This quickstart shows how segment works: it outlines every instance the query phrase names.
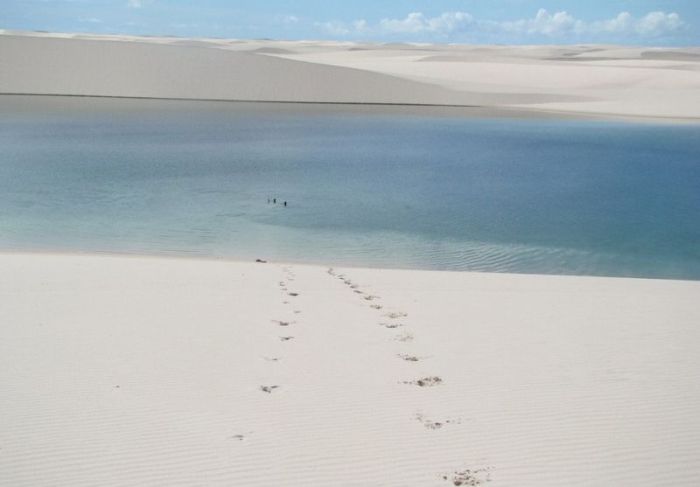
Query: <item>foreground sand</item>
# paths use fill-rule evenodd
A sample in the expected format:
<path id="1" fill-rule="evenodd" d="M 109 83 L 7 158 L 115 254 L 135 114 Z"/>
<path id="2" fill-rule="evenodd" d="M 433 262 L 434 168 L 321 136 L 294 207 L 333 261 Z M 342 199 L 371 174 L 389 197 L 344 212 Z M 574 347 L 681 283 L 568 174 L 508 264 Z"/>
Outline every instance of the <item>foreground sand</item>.
<path id="1" fill-rule="evenodd" d="M 683 121 L 700 121 L 700 48 L 669 49 L 604 46 L 488 46 L 373 44 L 309 41 L 257 41 L 26 33 L 0 31 L 0 93 L 111 96 L 230 100 L 380 104 L 459 105 L 532 115 L 548 114 Z"/>
<path id="2" fill-rule="evenodd" d="M 169 485 L 429 486 L 452 485 L 457 471 L 468 485 L 519 486 L 692 486 L 700 476 L 700 315 L 698 282 L 326 268 L 310 266 L 150 258 L 0 254 L 0 485 Z M 440 377 L 436 386 L 423 378 Z"/>

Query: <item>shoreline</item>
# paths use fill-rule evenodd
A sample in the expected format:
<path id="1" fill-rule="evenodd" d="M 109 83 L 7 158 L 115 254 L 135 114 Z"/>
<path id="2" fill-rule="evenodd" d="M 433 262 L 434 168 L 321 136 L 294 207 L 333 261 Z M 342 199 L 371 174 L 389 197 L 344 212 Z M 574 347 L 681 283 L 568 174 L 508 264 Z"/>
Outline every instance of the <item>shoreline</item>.
<path id="1" fill-rule="evenodd" d="M 12 93 L 0 92 L 0 99 L 7 97 L 30 98 L 52 98 L 141 101 L 184 102 L 242 105 L 278 105 L 283 107 L 338 108 L 339 112 L 354 110 L 370 112 L 375 115 L 397 114 L 428 117 L 476 119 L 548 120 L 604 122 L 661 125 L 700 125 L 700 117 L 666 117 L 654 115 L 630 115 L 611 113 L 597 113 L 539 108 L 494 107 L 477 105 L 462 105 L 405 103 L 313 101 L 275 100 L 219 99 L 148 97 L 109 95 L 39 93 Z"/>
<path id="2" fill-rule="evenodd" d="M 256 257 L 264 261 L 262 263 L 240 257 L 220 256 L 180 253 L 137 253 L 106 251 L 48 250 L 44 249 L 30 250 L 25 249 L 19 250 L 0 249 L 0 256 L 71 257 L 130 259 L 146 259 L 201 262 L 214 262 L 232 264 L 267 264 L 281 266 L 297 266 L 324 269 L 331 267 L 364 271 L 379 272 L 384 271 L 395 272 L 403 272 L 461 274 L 477 275 L 544 278 L 623 280 L 641 281 L 691 283 L 700 283 L 700 279 L 687 278 L 643 277 L 612 275 L 510 272 L 453 269 L 420 268 L 414 267 L 391 267 L 373 266 L 358 264 L 306 261 L 302 260 L 275 260 L 269 259 L 264 256 Z"/>

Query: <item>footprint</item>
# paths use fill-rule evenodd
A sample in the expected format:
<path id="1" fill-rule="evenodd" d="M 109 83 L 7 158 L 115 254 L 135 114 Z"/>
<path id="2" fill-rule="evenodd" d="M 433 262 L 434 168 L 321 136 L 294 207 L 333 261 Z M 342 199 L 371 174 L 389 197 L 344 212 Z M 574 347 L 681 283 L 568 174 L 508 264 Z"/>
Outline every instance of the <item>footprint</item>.
<path id="1" fill-rule="evenodd" d="M 395 329 L 399 327 L 403 327 L 405 325 L 398 323 L 380 323 L 379 325 L 384 327 L 388 329 Z"/>
<path id="2" fill-rule="evenodd" d="M 443 475 L 443 480 L 451 481 L 454 486 L 478 486 L 491 481 L 489 468 L 482 468 L 474 470 L 467 469 L 456 471 L 452 474 L 448 475 Z"/>
<path id="3" fill-rule="evenodd" d="M 281 359 L 278 357 L 269 357 L 263 356 L 263 357 L 266 361 L 275 362 L 279 361 Z"/>
<path id="4" fill-rule="evenodd" d="M 364 295 L 364 292 L 360 290 L 356 290 L 358 289 L 354 290 L 354 293 L 362 295 L 363 293 Z"/>
<path id="5" fill-rule="evenodd" d="M 421 359 L 419 357 L 411 355 L 405 354 L 398 354 L 397 356 L 403 360 L 406 361 L 413 362 L 417 362 Z"/>
<path id="6" fill-rule="evenodd" d="M 357 284 L 353 284 L 349 286 L 351 287 L 349 288 L 353 289 L 357 289 L 359 286 Z"/>
<path id="7" fill-rule="evenodd" d="M 372 308 L 378 310 L 382 309 L 382 306 L 377 304 L 373 304 L 369 306 Z"/>
<path id="8" fill-rule="evenodd" d="M 295 337 L 291 336 L 281 336 L 279 337 L 281 341 L 288 341 L 293 339 Z"/>
<path id="9" fill-rule="evenodd" d="M 444 426 L 448 424 L 459 424 L 461 421 L 450 419 L 443 421 L 435 421 L 431 420 L 420 413 L 416 414 L 416 419 L 428 429 L 435 430 L 440 429 Z"/>
<path id="10" fill-rule="evenodd" d="M 239 441 L 243 441 L 245 439 L 245 435 L 241 434 L 235 434 L 230 437 L 230 439 L 234 439 Z"/>
<path id="11" fill-rule="evenodd" d="M 363 298 L 364 299 L 368 301 L 372 301 L 376 299 L 382 299 L 378 296 L 374 295 L 368 295 Z"/>
<path id="12" fill-rule="evenodd" d="M 298 314 L 302 312 L 299 310 L 294 310 L 294 312 L 293 310 L 294 314 Z"/>
<path id="13" fill-rule="evenodd" d="M 396 341 L 405 342 L 409 342 L 413 340 L 414 336 L 410 333 L 404 333 L 396 336 L 395 339 Z"/>
<path id="14" fill-rule="evenodd" d="M 392 312 L 385 315 L 385 316 L 391 319 L 395 319 L 404 317 L 408 316 L 407 313 L 403 312 Z"/>
<path id="15" fill-rule="evenodd" d="M 412 385 L 416 385 L 420 387 L 431 387 L 436 386 L 442 384 L 443 380 L 437 376 L 431 376 L 411 381 L 403 381 L 404 384 Z"/>
<path id="16" fill-rule="evenodd" d="M 441 428 L 443 427 L 443 423 L 441 422 L 433 421 L 427 418 L 421 414 L 420 413 L 416 415 L 416 419 L 428 429 L 436 430 Z"/>
<path id="17" fill-rule="evenodd" d="M 260 386 L 260 390 L 264 392 L 269 394 L 273 392 L 273 390 L 274 390 L 280 387 L 281 386 L 275 385 L 271 385 L 273 386 Z"/>
<path id="18" fill-rule="evenodd" d="M 327 273 L 332 276 L 333 276 L 337 275 L 335 274 L 335 270 L 332 268 L 328 268 Z"/>
<path id="19" fill-rule="evenodd" d="M 288 295 L 293 297 L 297 297 L 299 294 L 295 292 L 289 292 Z"/>
<path id="20" fill-rule="evenodd" d="M 286 327 L 293 323 L 294 322 L 289 322 L 278 320 L 270 320 L 275 323 L 276 323 L 280 326 Z"/>

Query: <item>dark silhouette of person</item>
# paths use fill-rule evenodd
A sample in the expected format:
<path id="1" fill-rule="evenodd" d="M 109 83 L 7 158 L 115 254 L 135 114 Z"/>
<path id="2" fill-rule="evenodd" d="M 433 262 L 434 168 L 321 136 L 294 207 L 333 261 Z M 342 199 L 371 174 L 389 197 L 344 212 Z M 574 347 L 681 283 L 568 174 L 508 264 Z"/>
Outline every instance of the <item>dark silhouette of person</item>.
<path id="1" fill-rule="evenodd" d="M 287 206 L 287 202 L 285 200 L 284 202 L 284 206 L 286 207 Z"/>
<path id="2" fill-rule="evenodd" d="M 273 201 L 274 204 L 276 204 L 276 198 L 274 198 Z"/>

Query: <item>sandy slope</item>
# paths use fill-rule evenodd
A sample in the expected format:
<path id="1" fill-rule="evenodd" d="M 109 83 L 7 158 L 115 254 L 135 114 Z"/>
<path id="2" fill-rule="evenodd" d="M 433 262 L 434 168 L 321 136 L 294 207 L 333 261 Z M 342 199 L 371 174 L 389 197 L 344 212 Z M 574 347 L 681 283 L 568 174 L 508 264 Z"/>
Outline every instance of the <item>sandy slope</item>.
<path id="1" fill-rule="evenodd" d="M 310 266 L 94 256 L 4 255 L 0 255 L 0 485 L 25 486 L 60 485 L 332 485 L 431 486 L 452 485 L 455 472 L 470 470 L 465 477 L 494 486 L 695 486 L 700 475 L 700 417 L 696 408 L 700 401 L 700 283 L 644 280 L 322 268 Z M 410 382 L 435 376 L 443 382 L 424 388 Z"/>
<path id="2" fill-rule="evenodd" d="M 700 49 L 651 49 L 608 46 L 531 46 L 517 47 L 340 43 L 336 42 L 244 41 L 146 37 L 70 35 L 4 32 L 0 37 L 0 93 L 20 93 L 274 101 L 462 105 L 526 109 L 533 113 L 543 110 L 570 114 L 579 113 L 601 116 L 666 118 L 699 120 L 700 116 Z"/>

